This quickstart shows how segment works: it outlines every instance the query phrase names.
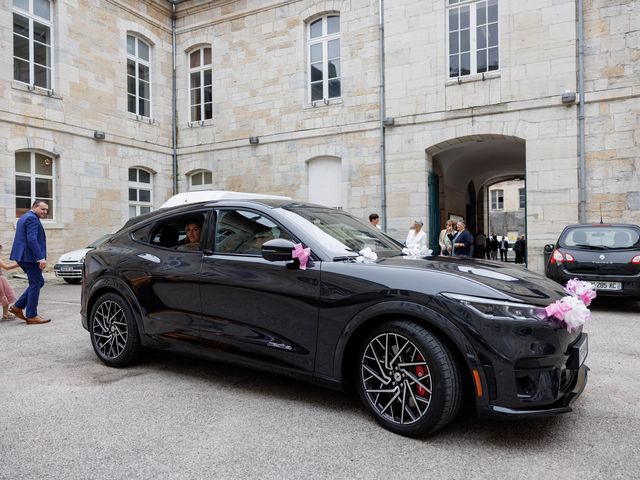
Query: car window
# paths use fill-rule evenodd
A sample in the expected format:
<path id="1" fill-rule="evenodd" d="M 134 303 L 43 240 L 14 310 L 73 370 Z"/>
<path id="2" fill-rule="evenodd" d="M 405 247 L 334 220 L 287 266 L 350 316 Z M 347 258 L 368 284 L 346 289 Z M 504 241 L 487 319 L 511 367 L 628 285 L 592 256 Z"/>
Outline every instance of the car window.
<path id="1" fill-rule="evenodd" d="M 561 247 L 608 248 L 606 249 L 629 248 L 638 247 L 640 239 L 640 231 L 632 227 L 618 226 L 587 226 L 568 229 L 562 236 L 559 243 Z"/>
<path id="2" fill-rule="evenodd" d="M 215 243 L 214 252 L 228 254 L 261 255 L 261 245 L 267 241 L 276 238 L 281 238 L 295 241 L 289 233 L 282 227 L 269 218 L 259 213 L 247 210 L 235 209 L 231 210 L 223 210 L 219 212 L 215 236 Z"/>
<path id="3" fill-rule="evenodd" d="M 357 252 L 367 247 L 381 256 L 390 256 L 399 254 L 402 246 L 394 240 L 367 224 L 342 211 L 334 209 L 321 207 L 297 207 L 293 206 L 284 208 L 285 214 L 296 224 L 301 222 L 305 223 L 304 228 L 313 230 L 315 236 L 321 239 L 326 248 L 332 251 L 333 256 L 357 256 Z"/>
<path id="4" fill-rule="evenodd" d="M 156 246 L 172 249 L 190 251 L 198 251 L 202 250 L 204 241 L 203 230 L 205 222 L 205 217 L 204 213 L 196 213 L 168 219 L 157 223 L 153 228 L 149 237 L 149 243 Z"/>

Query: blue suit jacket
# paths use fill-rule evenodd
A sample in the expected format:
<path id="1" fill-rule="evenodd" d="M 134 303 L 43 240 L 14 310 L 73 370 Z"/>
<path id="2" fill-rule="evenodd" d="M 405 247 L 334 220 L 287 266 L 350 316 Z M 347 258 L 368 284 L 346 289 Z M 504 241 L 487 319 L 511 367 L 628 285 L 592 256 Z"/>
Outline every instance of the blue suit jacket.
<path id="1" fill-rule="evenodd" d="M 10 259 L 19 262 L 37 262 L 42 259 L 46 259 L 46 235 L 39 218 L 34 212 L 30 211 L 21 216 L 16 225 L 16 232 L 10 256 Z"/>

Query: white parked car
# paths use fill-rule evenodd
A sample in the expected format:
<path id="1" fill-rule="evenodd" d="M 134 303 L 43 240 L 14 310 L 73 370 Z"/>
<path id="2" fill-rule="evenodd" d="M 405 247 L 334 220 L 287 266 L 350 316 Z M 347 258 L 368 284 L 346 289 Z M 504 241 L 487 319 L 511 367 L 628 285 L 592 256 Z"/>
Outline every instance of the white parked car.
<path id="1" fill-rule="evenodd" d="M 58 261 L 54 266 L 54 271 L 56 276 L 64 279 L 67 283 L 74 284 L 80 283 L 82 279 L 82 272 L 84 260 L 87 253 L 88 252 L 107 242 L 114 234 L 106 234 L 96 240 L 85 248 L 72 251 L 61 255 Z"/>

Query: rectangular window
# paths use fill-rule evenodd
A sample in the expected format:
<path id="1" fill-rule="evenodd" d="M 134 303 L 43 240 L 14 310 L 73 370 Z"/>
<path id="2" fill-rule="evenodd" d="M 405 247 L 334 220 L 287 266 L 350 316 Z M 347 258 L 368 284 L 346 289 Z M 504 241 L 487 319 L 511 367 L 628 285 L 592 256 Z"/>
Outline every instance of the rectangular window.
<path id="1" fill-rule="evenodd" d="M 519 191 L 519 207 L 520 209 L 524 209 L 526 205 L 526 192 L 525 188 L 520 188 Z"/>
<path id="2" fill-rule="evenodd" d="M 49 90 L 52 90 L 52 37 L 51 4 L 50 0 L 13 0 L 13 60 L 14 80 L 19 82 Z"/>
<path id="3" fill-rule="evenodd" d="M 502 210 L 504 207 L 504 191 L 502 190 L 492 190 L 491 193 L 491 210 Z"/>
<path id="4" fill-rule="evenodd" d="M 321 101 L 340 97 L 342 92 L 341 77 L 340 17 L 338 15 L 328 15 L 311 22 L 308 26 L 309 97 L 310 102 Z"/>
<path id="5" fill-rule="evenodd" d="M 449 77 L 453 78 L 499 70 L 499 45 L 498 0 L 448 0 L 447 22 L 448 28 L 448 51 Z"/>
<path id="6" fill-rule="evenodd" d="M 144 117 L 150 117 L 150 98 L 151 94 L 150 81 L 150 47 L 143 40 L 131 35 L 127 35 L 127 89 L 128 99 L 127 104 L 129 112 Z"/>
<path id="7" fill-rule="evenodd" d="M 190 102 L 189 109 L 191 122 L 196 122 L 211 119 L 213 110 L 212 105 L 212 55 L 211 48 L 207 47 L 196 50 L 190 53 L 189 58 L 189 76 Z"/>

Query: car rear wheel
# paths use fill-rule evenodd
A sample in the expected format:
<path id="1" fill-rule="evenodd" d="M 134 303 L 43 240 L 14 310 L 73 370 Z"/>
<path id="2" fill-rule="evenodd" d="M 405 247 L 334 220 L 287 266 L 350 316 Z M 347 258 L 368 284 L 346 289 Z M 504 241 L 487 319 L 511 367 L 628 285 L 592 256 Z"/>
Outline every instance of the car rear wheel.
<path id="1" fill-rule="evenodd" d="M 366 336 L 359 351 L 357 370 L 358 390 L 362 401 L 374 417 L 384 428 L 399 434 L 412 437 L 422 437 L 434 432 L 448 424 L 458 413 L 462 399 L 462 388 L 459 367 L 446 345 L 425 328 L 410 321 L 393 321 L 377 327 Z"/>
<path id="2" fill-rule="evenodd" d="M 134 363 L 139 357 L 141 350 L 139 334 L 131 308 L 121 296 L 113 293 L 107 293 L 99 297 L 92 310 L 89 325 L 90 336 L 94 350 L 99 359 L 107 365 L 115 367 L 123 367 Z"/>

